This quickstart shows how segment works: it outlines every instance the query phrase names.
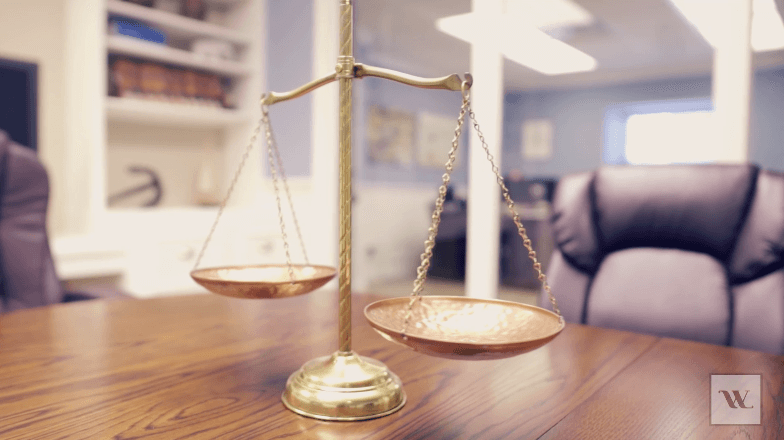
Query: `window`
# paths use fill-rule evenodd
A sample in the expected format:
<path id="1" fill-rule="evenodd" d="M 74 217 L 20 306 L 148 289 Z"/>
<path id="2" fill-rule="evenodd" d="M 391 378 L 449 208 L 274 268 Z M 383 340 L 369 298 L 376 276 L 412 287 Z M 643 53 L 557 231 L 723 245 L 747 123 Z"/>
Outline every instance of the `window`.
<path id="1" fill-rule="evenodd" d="M 713 111 L 698 111 L 696 112 L 635 114 L 628 117 L 626 124 L 626 139 L 625 154 L 627 163 L 637 165 L 646 164 L 691 163 L 699 163 L 720 160 L 715 142 L 708 141 L 711 131 Z"/>
<path id="2" fill-rule="evenodd" d="M 726 160 L 725 153 L 711 137 L 713 133 L 713 111 L 710 98 L 703 99 L 636 103 L 613 106 L 607 110 L 604 129 L 605 133 L 604 162 L 608 164 L 627 164 L 640 165 L 682 163 L 706 163 Z"/>

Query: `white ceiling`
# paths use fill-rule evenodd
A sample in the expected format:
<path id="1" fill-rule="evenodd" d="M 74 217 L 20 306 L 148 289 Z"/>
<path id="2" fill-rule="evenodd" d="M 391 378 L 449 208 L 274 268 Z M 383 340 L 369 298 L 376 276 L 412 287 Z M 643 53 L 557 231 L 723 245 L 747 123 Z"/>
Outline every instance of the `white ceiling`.
<path id="1" fill-rule="evenodd" d="M 596 24 L 576 31 L 564 41 L 597 59 L 599 66 L 597 70 L 590 72 L 552 76 L 546 76 L 509 61 L 504 62 L 505 85 L 508 90 L 541 90 L 583 87 L 672 78 L 708 75 L 711 70 L 712 49 L 666 0 L 573 0 L 596 17 Z M 440 76 L 451 73 L 461 73 L 469 70 L 469 45 L 436 30 L 433 23 L 437 18 L 470 12 L 471 0 L 355 0 L 355 46 L 363 48 L 371 59 L 357 59 L 368 64 L 378 64 L 421 76 Z M 755 54 L 754 61 L 756 68 L 770 68 L 784 65 L 784 51 Z M 784 0 L 778 0 L 780 7 Z"/>

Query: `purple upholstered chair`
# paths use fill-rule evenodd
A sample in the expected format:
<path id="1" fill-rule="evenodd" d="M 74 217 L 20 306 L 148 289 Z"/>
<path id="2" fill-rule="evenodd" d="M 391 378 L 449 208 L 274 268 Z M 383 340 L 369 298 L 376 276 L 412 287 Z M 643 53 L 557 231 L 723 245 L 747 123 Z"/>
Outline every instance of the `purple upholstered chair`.
<path id="1" fill-rule="evenodd" d="M 567 321 L 657 335 L 739 347 L 784 355 L 784 174 L 745 165 L 718 165 L 613 167 L 565 177 L 559 182 L 555 196 L 552 221 L 555 246 L 548 273 L 553 292 Z"/>
<path id="2" fill-rule="evenodd" d="M 34 151 L 19 145 L 10 140 L 5 132 L 0 132 L 0 313 L 64 301 L 64 295 L 55 271 L 54 265 L 50 251 L 46 229 L 46 218 L 49 189 L 49 183 L 46 171 L 39 161 Z"/>

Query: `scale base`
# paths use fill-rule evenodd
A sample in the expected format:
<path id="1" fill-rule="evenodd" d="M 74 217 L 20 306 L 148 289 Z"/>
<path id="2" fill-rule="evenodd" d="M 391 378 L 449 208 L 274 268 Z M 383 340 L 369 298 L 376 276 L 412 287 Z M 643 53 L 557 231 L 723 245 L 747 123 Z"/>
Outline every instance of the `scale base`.
<path id="1" fill-rule="evenodd" d="M 332 355 L 314 359 L 308 362 L 289 377 L 282 398 L 283 404 L 293 412 L 305 416 L 323 420 L 342 421 L 354 421 L 370 419 L 385 416 L 395 412 L 403 407 L 406 401 L 406 396 L 399 378 L 382 363 L 376 360 L 358 355 L 353 352 L 338 352 Z"/>

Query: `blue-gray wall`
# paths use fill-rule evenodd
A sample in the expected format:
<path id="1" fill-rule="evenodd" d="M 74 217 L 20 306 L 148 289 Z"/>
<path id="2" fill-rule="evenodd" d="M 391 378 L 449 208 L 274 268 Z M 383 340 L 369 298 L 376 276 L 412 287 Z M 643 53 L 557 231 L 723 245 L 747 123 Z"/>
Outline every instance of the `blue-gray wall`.
<path id="1" fill-rule="evenodd" d="M 312 40 L 313 18 L 313 9 L 312 0 L 288 0 L 284 1 L 268 1 L 267 10 L 267 58 L 266 63 L 267 91 L 284 92 L 293 89 L 312 80 L 312 69 L 313 47 Z M 270 108 L 270 117 L 285 169 L 288 176 L 308 176 L 310 172 L 312 101 L 311 96 L 305 96 L 289 101 L 276 104 Z M 267 170 L 266 154 L 262 155 Z"/>
<path id="2" fill-rule="evenodd" d="M 461 107 L 461 95 L 456 92 L 415 88 L 388 80 L 373 78 L 366 78 L 355 82 L 355 112 L 354 139 L 359 153 L 355 157 L 359 172 L 357 176 L 360 182 L 377 183 L 431 183 L 437 188 L 445 167 L 436 168 L 419 165 L 416 156 L 418 148 L 415 131 L 412 163 L 407 165 L 384 164 L 372 161 L 367 152 L 366 142 L 367 116 L 369 109 L 373 106 L 410 112 L 415 117 L 421 112 L 437 114 L 456 121 Z M 467 180 L 467 142 L 464 135 L 459 145 L 458 154 L 460 160 L 452 175 L 452 183 L 465 184 Z M 443 149 L 443 163 L 446 163 L 451 144 L 444 144 Z"/>
<path id="3" fill-rule="evenodd" d="M 760 165 L 764 168 L 778 170 L 784 170 L 784 69 L 758 73 L 754 79 L 753 100 L 750 124 L 749 152 L 750 160 Z"/>
<path id="4" fill-rule="evenodd" d="M 353 125 L 354 173 L 357 182 L 430 183 L 437 185 L 444 170 L 419 166 L 415 159 L 409 167 L 372 163 L 365 149 L 366 115 L 371 106 L 376 105 L 387 108 L 408 111 L 415 115 L 422 110 L 456 119 L 461 101 L 459 93 L 433 90 L 417 89 L 390 81 L 373 78 L 367 78 L 354 82 L 354 114 Z M 279 92 L 290 90 L 312 80 L 312 67 L 313 47 L 312 38 L 313 14 L 312 0 L 268 1 L 267 28 L 267 90 Z M 270 116 L 288 176 L 310 176 L 312 99 L 309 94 L 291 101 L 275 104 L 270 110 Z M 466 137 L 461 141 L 461 165 L 454 170 L 452 182 L 466 183 Z M 373 54 L 357 46 L 355 50 L 356 61 L 384 67 L 383 61 L 372 60 Z M 450 146 L 444 145 L 444 163 Z M 327 87 L 338 87 L 334 84 Z"/>
<path id="5" fill-rule="evenodd" d="M 504 109 L 503 168 L 505 173 L 516 168 L 529 177 L 561 176 L 570 173 L 593 169 L 603 165 L 604 129 L 604 118 L 608 108 L 622 104 L 651 101 L 709 98 L 711 94 L 711 83 L 709 78 L 661 81 L 582 90 L 506 94 Z M 784 170 L 784 125 L 781 121 L 784 114 L 784 70 L 758 72 L 754 79 L 750 126 L 749 157 L 751 161 L 769 169 Z M 521 151 L 522 122 L 531 118 L 550 118 L 554 124 L 553 157 L 545 161 L 523 161 Z"/>
<path id="6" fill-rule="evenodd" d="M 573 172 L 594 169 L 602 165 L 604 118 L 608 107 L 624 103 L 673 99 L 709 97 L 711 92 L 710 83 L 707 79 L 692 79 L 694 80 L 665 81 L 572 91 L 543 92 L 519 94 L 507 94 L 504 107 L 503 169 L 505 173 L 517 168 L 527 177 L 559 176 Z M 525 119 L 547 118 L 553 121 L 553 154 L 551 159 L 542 161 L 524 161 L 521 152 L 522 125 Z"/>

